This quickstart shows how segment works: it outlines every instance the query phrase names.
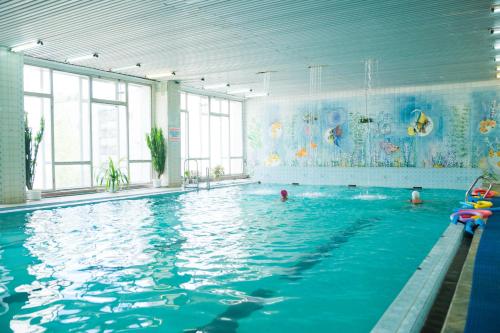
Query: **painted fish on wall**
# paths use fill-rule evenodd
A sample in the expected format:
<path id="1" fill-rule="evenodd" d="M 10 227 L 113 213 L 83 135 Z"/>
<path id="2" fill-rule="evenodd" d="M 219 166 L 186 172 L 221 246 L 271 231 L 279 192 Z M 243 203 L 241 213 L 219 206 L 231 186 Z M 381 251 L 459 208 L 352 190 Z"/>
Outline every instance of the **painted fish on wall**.
<path id="1" fill-rule="evenodd" d="M 342 127 L 339 125 L 335 126 L 337 127 L 327 129 L 325 133 L 325 139 L 327 143 L 334 144 L 339 147 L 340 147 L 340 143 L 342 138 L 343 130 L 342 132 Z"/>
<path id="2" fill-rule="evenodd" d="M 391 154 L 400 151 L 400 147 L 392 143 L 387 141 L 382 141 L 384 142 L 380 142 L 380 146 L 383 151 L 387 154 Z"/>

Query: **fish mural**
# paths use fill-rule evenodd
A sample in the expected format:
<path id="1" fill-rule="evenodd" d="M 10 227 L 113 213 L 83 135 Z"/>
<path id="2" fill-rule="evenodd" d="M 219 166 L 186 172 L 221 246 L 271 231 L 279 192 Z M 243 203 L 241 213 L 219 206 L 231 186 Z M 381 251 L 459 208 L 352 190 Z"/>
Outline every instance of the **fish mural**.
<path id="1" fill-rule="evenodd" d="M 340 147 L 340 143 L 342 138 L 342 132 L 343 134 L 342 128 L 339 124 L 334 128 L 328 128 L 325 133 L 325 138 L 326 142 L 330 144 L 334 144 L 338 147 Z"/>
<path id="2" fill-rule="evenodd" d="M 389 142 L 383 141 L 385 142 L 380 142 L 380 147 L 386 154 L 390 154 L 401 151 L 400 150 L 400 147 L 395 145 L 390 142 Z"/>
<path id="3" fill-rule="evenodd" d="M 282 135 L 282 124 L 279 122 L 273 122 L 271 125 L 271 136 L 273 139 L 277 139 L 281 137 Z"/>
<path id="4" fill-rule="evenodd" d="M 301 158 L 303 158 L 308 156 L 308 153 L 306 149 L 304 148 L 299 149 L 296 153 L 296 157 Z"/>
<path id="5" fill-rule="evenodd" d="M 500 181 L 500 133 L 498 105 L 500 90 L 495 86 L 470 87 L 464 84 L 461 88 L 454 87 L 429 90 L 422 90 L 417 93 L 384 92 L 371 96 L 367 111 L 364 99 L 356 95 L 311 100 L 307 98 L 295 97 L 285 100 L 249 101 L 247 107 L 249 129 L 248 134 L 248 168 L 256 166 L 335 167 L 403 167 L 434 168 L 481 168 L 486 172 L 496 174 Z"/>

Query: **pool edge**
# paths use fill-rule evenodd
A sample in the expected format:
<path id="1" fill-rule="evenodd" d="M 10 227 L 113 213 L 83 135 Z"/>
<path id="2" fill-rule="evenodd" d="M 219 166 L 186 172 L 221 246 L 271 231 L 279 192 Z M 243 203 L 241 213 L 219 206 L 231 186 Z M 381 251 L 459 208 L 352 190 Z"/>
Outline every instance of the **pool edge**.
<path id="1" fill-rule="evenodd" d="M 459 225 L 450 224 L 410 278 L 394 300 L 381 317 L 371 331 L 375 333 L 388 332 L 419 332 L 424 324 L 428 313 L 432 306 L 448 269 L 458 249 L 463 236 L 463 226 Z"/>

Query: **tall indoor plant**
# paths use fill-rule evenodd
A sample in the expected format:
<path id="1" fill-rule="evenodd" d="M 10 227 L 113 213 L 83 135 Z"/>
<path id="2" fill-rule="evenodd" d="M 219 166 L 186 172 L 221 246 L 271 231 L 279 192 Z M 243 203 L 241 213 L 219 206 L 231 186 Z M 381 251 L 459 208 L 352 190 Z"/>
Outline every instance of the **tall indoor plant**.
<path id="1" fill-rule="evenodd" d="M 44 135 L 45 125 L 44 118 L 41 116 L 39 129 L 34 136 L 33 129 L 29 127 L 27 114 L 25 114 L 24 127 L 25 125 L 25 159 L 26 175 L 27 199 L 32 200 L 41 200 L 41 190 L 33 190 L 34 179 L 35 179 L 36 164 L 39 148 Z"/>
<path id="2" fill-rule="evenodd" d="M 149 149 L 150 149 L 153 168 L 157 175 L 157 179 L 153 179 L 153 187 L 160 187 L 161 185 L 160 177 L 164 173 L 165 169 L 166 157 L 166 142 L 161 128 L 153 127 L 150 133 L 146 135 L 146 142 Z"/>

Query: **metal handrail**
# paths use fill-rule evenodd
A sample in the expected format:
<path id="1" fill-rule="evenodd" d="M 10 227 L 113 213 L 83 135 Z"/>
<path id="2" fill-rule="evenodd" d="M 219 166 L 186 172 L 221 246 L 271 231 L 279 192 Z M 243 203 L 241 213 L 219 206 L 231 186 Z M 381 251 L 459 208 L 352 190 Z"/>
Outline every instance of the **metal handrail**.
<path id="1" fill-rule="evenodd" d="M 488 179 L 490 180 L 490 184 L 488 188 L 488 189 L 483 196 L 483 198 L 486 198 L 493 186 L 493 182 L 491 182 L 491 178 L 487 176 L 483 175 L 479 176 L 478 176 L 469 188 L 466 193 L 465 198 L 467 202 L 468 197 L 469 199 L 470 194 L 474 187 L 480 179 L 484 179 L 484 180 Z"/>
<path id="2" fill-rule="evenodd" d="M 465 197 L 465 199 L 466 203 L 468 199 L 471 191 L 472 191 L 474 187 L 480 179 L 486 178 L 482 175 L 480 176 L 478 176 L 466 192 Z"/>
<path id="3" fill-rule="evenodd" d="M 210 190 L 210 167 L 208 167 L 206 168 L 207 178 L 207 190 Z"/>

